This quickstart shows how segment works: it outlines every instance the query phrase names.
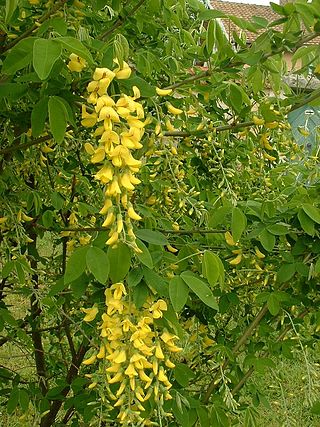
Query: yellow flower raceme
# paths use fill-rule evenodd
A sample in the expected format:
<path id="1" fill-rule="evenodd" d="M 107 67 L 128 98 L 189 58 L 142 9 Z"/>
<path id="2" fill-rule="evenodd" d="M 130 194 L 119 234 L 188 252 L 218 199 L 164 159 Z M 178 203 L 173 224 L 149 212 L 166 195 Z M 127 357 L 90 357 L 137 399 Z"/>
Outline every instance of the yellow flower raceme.
<path id="1" fill-rule="evenodd" d="M 111 246 L 116 245 L 119 238 L 126 239 L 136 252 L 140 252 L 135 242 L 135 237 L 130 220 L 142 220 L 141 216 L 135 211 L 130 200 L 136 187 L 141 181 L 136 175 L 141 167 L 141 161 L 135 158 L 132 152 L 143 147 L 141 140 L 144 134 L 144 127 L 150 123 L 150 118 L 145 119 L 144 109 L 137 100 L 141 96 L 139 88 L 135 86 L 132 87 L 133 97 L 122 93 L 116 102 L 108 93 L 108 88 L 114 78 L 123 79 L 130 77 L 131 70 L 128 64 L 123 60 L 122 64 L 115 58 L 114 63 L 119 66 L 113 70 L 106 68 L 97 68 L 93 75 L 93 80 L 86 86 L 89 93 L 88 103 L 94 104 L 94 112 L 87 112 L 86 107 L 82 106 L 82 125 L 86 127 L 94 127 L 98 122 L 99 126 L 95 130 L 93 135 L 99 138 L 99 144 L 95 146 L 88 142 L 84 146 L 85 150 L 91 157 L 91 163 L 100 164 L 100 168 L 94 176 L 105 188 L 106 202 L 100 212 L 103 215 L 107 215 L 102 225 L 110 229 L 107 244 Z"/>
<path id="2" fill-rule="evenodd" d="M 172 398 L 169 391 L 172 386 L 169 380 L 168 371 L 176 366 L 169 358 L 169 354 L 181 352 L 181 348 L 176 346 L 177 336 L 166 330 L 160 332 L 155 319 L 160 318 L 167 309 L 167 303 L 163 300 L 154 301 L 150 299 L 138 310 L 132 302 L 128 291 L 123 283 L 119 282 L 112 285 L 105 290 L 106 312 L 102 314 L 98 330 L 101 330 L 100 337 L 100 350 L 84 361 L 84 365 L 90 366 L 99 361 L 104 363 L 94 365 L 99 367 L 94 375 L 86 374 L 87 378 L 92 379 L 92 383 L 88 387 L 103 390 L 104 399 L 108 396 L 113 407 L 119 410 L 118 419 L 120 420 L 130 410 L 133 426 L 146 421 L 141 416 L 141 412 L 145 412 L 145 403 L 151 398 L 159 404 L 165 400 Z M 109 385 L 113 387 L 111 392 Z"/>

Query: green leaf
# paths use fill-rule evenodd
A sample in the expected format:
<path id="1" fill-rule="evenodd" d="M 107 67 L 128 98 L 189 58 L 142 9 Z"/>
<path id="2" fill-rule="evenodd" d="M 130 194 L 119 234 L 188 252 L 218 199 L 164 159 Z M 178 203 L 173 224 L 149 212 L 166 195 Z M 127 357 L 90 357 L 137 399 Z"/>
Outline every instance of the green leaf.
<path id="1" fill-rule="evenodd" d="M 311 413 L 313 414 L 320 415 L 320 401 L 318 401 L 314 403 L 310 410 Z"/>
<path id="2" fill-rule="evenodd" d="M 141 253 L 137 253 L 137 256 L 141 263 L 145 265 L 149 268 L 152 269 L 153 267 L 153 262 L 152 258 L 148 249 L 144 243 L 138 239 L 136 239 L 136 243 L 138 247 L 142 252 Z"/>
<path id="3" fill-rule="evenodd" d="M 9 52 L 3 63 L 2 73 L 10 75 L 15 74 L 19 70 L 27 66 L 32 61 L 33 45 L 37 39 L 34 37 L 30 37 L 25 39 L 24 39 L 17 43 Z"/>
<path id="4" fill-rule="evenodd" d="M 310 218 L 315 222 L 319 224 L 320 224 L 320 210 L 316 207 L 311 204 L 308 204 L 306 203 L 302 205 L 302 208 L 304 211 L 308 216 Z"/>
<path id="5" fill-rule="evenodd" d="M 42 215 L 42 223 L 44 227 L 48 228 L 52 227 L 53 223 L 53 219 L 54 213 L 52 210 L 46 210 Z"/>
<path id="6" fill-rule="evenodd" d="M 205 10 L 201 12 L 198 17 L 199 20 L 206 20 L 206 21 L 211 19 L 222 18 L 226 16 L 226 14 L 218 10 Z"/>
<path id="7" fill-rule="evenodd" d="M 67 120 L 68 114 L 64 104 L 59 97 L 55 96 L 50 96 L 48 104 L 50 129 L 56 142 L 60 143 L 64 140 L 65 133 L 67 126 Z"/>
<path id="8" fill-rule="evenodd" d="M 48 114 L 48 99 L 49 99 L 46 95 L 45 97 L 41 99 L 37 102 L 33 108 L 31 115 L 31 120 L 32 136 L 35 138 L 39 137 L 43 132 L 44 130 L 45 124 Z"/>
<path id="9" fill-rule="evenodd" d="M 131 263 L 131 252 L 129 248 L 124 243 L 119 243 L 116 248 L 109 247 L 108 250 L 107 255 L 109 259 L 110 267 L 110 276 L 111 280 L 115 283 L 123 280 L 129 271 Z"/>
<path id="10" fill-rule="evenodd" d="M 312 236 L 314 236 L 315 232 L 315 225 L 313 220 L 306 214 L 304 210 L 300 209 L 299 208 L 298 214 L 298 218 L 301 226 L 304 231 L 308 234 Z"/>
<path id="11" fill-rule="evenodd" d="M 30 400 L 29 395 L 25 389 L 20 389 L 19 392 L 19 396 L 18 401 L 19 399 L 19 405 L 22 411 L 25 412 L 28 410 L 29 406 L 29 404 Z"/>
<path id="12" fill-rule="evenodd" d="M 26 93 L 28 89 L 28 85 L 24 84 L 14 83 L 4 83 L 6 84 L 1 84 L 1 87 L 0 98 L 6 98 L 10 100 L 14 101 L 20 98 Z"/>
<path id="13" fill-rule="evenodd" d="M 202 263 L 202 275 L 208 280 L 209 284 L 213 287 L 215 286 L 221 274 L 221 265 L 219 262 L 218 256 L 213 253 L 209 251 L 205 251 L 203 256 Z"/>
<path id="14" fill-rule="evenodd" d="M 264 249 L 269 252 L 273 250 L 275 243 L 275 236 L 272 234 L 266 229 L 264 229 L 259 235 L 258 237 Z"/>
<path id="15" fill-rule="evenodd" d="M 158 295 L 164 297 L 168 297 L 169 295 L 168 285 L 166 281 L 158 274 L 154 271 L 146 267 L 143 267 L 144 278 L 147 284 L 151 290 L 156 291 Z"/>
<path id="16" fill-rule="evenodd" d="M 80 247 L 75 250 L 70 257 L 67 263 L 66 267 L 66 271 L 64 277 L 64 281 L 65 285 L 66 285 L 72 282 L 81 276 L 84 271 L 85 271 L 86 267 L 86 256 L 89 248 L 87 247 Z"/>
<path id="17" fill-rule="evenodd" d="M 233 107 L 236 112 L 240 112 L 243 102 L 243 96 L 242 92 L 239 87 L 235 84 L 234 83 L 230 83 L 229 86 L 229 97 L 231 106 Z M 239 208 L 234 208 L 237 209 Z"/>
<path id="18" fill-rule="evenodd" d="M 169 294 L 170 300 L 175 311 L 178 312 L 182 310 L 187 301 L 189 292 L 189 288 L 188 287 L 182 279 L 181 277 L 177 276 L 175 276 L 170 280 L 169 285 Z"/>
<path id="19" fill-rule="evenodd" d="M 7 403 L 7 411 L 9 415 L 11 415 L 19 404 L 19 389 L 16 387 L 15 386 L 12 390 L 11 389 L 10 396 Z"/>
<path id="20" fill-rule="evenodd" d="M 17 326 L 17 322 L 16 320 L 7 309 L 3 308 L 0 308 L 0 316 L 4 321 L 6 323 L 9 325 L 14 326 L 14 327 Z"/>
<path id="21" fill-rule="evenodd" d="M 182 387 L 186 387 L 189 383 L 195 376 L 194 372 L 185 364 L 181 363 L 177 363 L 174 369 L 174 376 L 175 378 Z"/>
<path id="22" fill-rule="evenodd" d="M 181 277 L 188 286 L 199 298 L 203 303 L 214 309 L 218 311 L 219 309 L 216 300 L 207 284 L 197 277 L 190 271 L 186 271 L 180 274 Z"/>
<path id="23" fill-rule="evenodd" d="M 288 225 L 280 223 L 278 223 L 268 226 L 267 225 L 267 229 L 271 234 L 276 235 L 286 235 L 289 231 Z"/>
<path id="24" fill-rule="evenodd" d="M 268 308 L 270 313 L 275 316 L 276 315 L 279 313 L 280 309 L 280 304 L 276 294 L 272 293 L 271 293 L 268 298 L 267 303 Z"/>
<path id="25" fill-rule="evenodd" d="M 79 40 L 72 37 L 58 37 L 54 39 L 54 42 L 59 43 L 62 47 L 66 49 L 71 53 L 73 53 L 88 61 L 89 64 L 92 64 L 94 62 L 90 52 Z"/>
<path id="26" fill-rule="evenodd" d="M 141 282 L 141 281 L 143 277 L 143 270 L 140 266 L 129 271 L 127 279 L 128 286 L 130 287 L 134 287 Z"/>
<path id="27" fill-rule="evenodd" d="M 240 208 L 236 207 L 234 207 L 232 211 L 232 220 L 231 225 L 232 235 L 236 243 L 240 239 L 242 234 L 245 229 L 247 224 L 247 220 L 245 215 Z"/>
<path id="28" fill-rule="evenodd" d="M 215 29 L 216 21 L 214 20 L 210 20 L 207 27 L 206 34 L 206 47 L 209 57 L 213 52 L 214 43 L 215 37 Z"/>
<path id="29" fill-rule="evenodd" d="M 139 229 L 135 231 L 136 236 L 140 239 L 148 243 L 156 245 L 160 245 L 162 246 L 168 244 L 168 241 L 164 235 L 158 231 L 154 231 L 149 229 Z"/>
<path id="30" fill-rule="evenodd" d="M 121 80 L 121 85 L 125 87 L 129 91 L 131 92 L 133 86 L 137 86 L 141 92 L 141 96 L 146 97 L 152 97 L 156 95 L 156 92 L 154 86 L 152 86 L 146 81 L 140 77 L 133 75 L 133 76 L 126 80 Z"/>
<path id="31" fill-rule="evenodd" d="M 314 274 L 319 275 L 320 273 L 320 257 L 319 257 L 316 262 L 314 268 Z"/>
<path id="32" fill-rule="evenodd" d="M 51 71 L 55 63 L 61 55 L 61 46 L 52 39 L 37 39 L 34 44 L 33 49 L 33 65 L 34 69 L 41 80 L 46 80 L 50 74 Z"/>
<path id="33" fill-rule="evenodd" d="M 293 264 L 282 264 L 277 273 L 277 281 L 281 283 L 289 281 L 293 276 L 295 273 L 295 265 Z"/>
<path id="34" fill-rule="evenodd" d="M 146 301 L 147 298 L 149 294 L 149 289 L 147 285 L 143 281 L 133 288 L 133 301 L 135 305 L 138 309 L 141 308 Z"/>
<path id="35" fill-rule="evenodd" d="M 6 0 L 5 13 L 5 22 L 7 25 L 10 21 L 18 5 L 18 0 Z"/>
<path id="36" fill-rule="evenodd" d="M 5 263 L 2 269 L 2 270 L 1 274 L 3 278 L 7 278 L 11 273 L 14 270 L 16 261 L 9 261 Z"/>
<path id="37" fill-rule="evenodd" d="M 106 284 L 107 278 L 108 280 L 110 270 L 110 266 L 109 259 L 106 253 L 101 249 L 97 247 L 93 246 L 88 249 L 86 257 L 86 264 L 88 269 L 101 284 Z"/>

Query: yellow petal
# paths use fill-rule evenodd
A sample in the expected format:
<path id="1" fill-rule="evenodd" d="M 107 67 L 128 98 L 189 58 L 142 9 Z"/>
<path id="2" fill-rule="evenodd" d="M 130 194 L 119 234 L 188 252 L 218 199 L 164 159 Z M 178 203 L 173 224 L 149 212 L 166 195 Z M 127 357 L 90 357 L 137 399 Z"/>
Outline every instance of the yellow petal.
<path id="1" fill-rule="evenodd" d="M 106 242 L 106 244 L 111 246 L 115 244 L 118 240 L 119 234 L 116 232 L 114 232 L 111 236 Z"/>
<path id="2" fill-rule="evenodd" d="M 96 355 L 92 355 L 91 357 L 87 359 L 82 362 L 85 365 L 89 365 L 93 364 L 96 360 L 97 355 L 96 357 Z"/>
<path id="3" fill-rule="evenodd" d="M 81 311 L 85 313 L 86 313 L 86 315 L 83 320 L 86 322 L 90 322 L 94 320 L 98 312 L 98 309 L 96 305 L 95 305 L 91 308 L 87 309 L 81 308 Z"/>
<path id="4" fill-rule="evenodd" d="M 171 94 L 172 93 L 172 89 L 163 89 L 156 87 L 156 93 L 160 96 L 166 96 Z"/>
<path id="5" fill-rule="evenodd" d="M 129 217 L 130 218 L 134 220 L 140 220 L 143 218 L 135 212 L 132 206 L 130 206 L 127 211 L 127 213 Z"/>
<path id="6" fill-rule="evenodd" d="M 170 113 L 175 115 L 179 115 L 183 113 L 183 110 L 180 109 L 173 106 L 172 104 L 168 103 L 167 104 L 167 108 Z"/>

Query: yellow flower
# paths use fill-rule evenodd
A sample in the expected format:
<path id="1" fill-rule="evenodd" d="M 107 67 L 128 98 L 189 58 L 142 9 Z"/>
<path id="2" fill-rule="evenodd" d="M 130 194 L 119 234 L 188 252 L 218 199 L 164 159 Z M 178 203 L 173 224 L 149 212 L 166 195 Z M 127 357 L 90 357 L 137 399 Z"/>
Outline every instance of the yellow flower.
<path id="1" fill-rule="evenodd" d="M 165 301 L 161 299 L 160 299 L 151 306 L 149 310 L 152 314 L 153 318 L 155 318 L 155 319 L 163 317 L 163 315 L 162 311 L 166 311 L 167 309 L 167 305 Z"/>
<path id="2" fill-rule="evenodd" d="M 118 400 L 118 401 L 113 404 L 114 407 L 121 406 L 124 402 L 126 398 L 126 395 L 122 395 Z"/>
<path id="3" fill-rule="evenodd" d="M 166 383 L 168 382 L 168 379 L 164 371 L 164 368 L 162 367 L 160 367 L 159 372 L 157 378 L 158 376 L 159 381 Z"/>
<path id="4" fill-rule="evenodd" d="M 156 358 L 160 359 L 164 359 L 164 355 L 162 350 L 161 347 L 160 343 L 159 342 L 156 346 L 155 353 Z"/>
<path id="5" fill-rule="evenodd" d="M 172 369 L 175 368 L 176 365 L 173 363 L 168 359 L 166 359 L 165 364 L 168 368 Z"/>
<path id="6" fill-rule="evenodd" d="M 87 359 L 82 362 L 85 365 L 89 365 L 93 364 L 96 360 L 97 355 L 96 357 L 96 355 L 92 355 L 91 357 Z"/>
<path id="7" fill-rule="evenodd" d="M 150 383 L 152 382 L 152 379 L 143 371 L 145 370 L 139 370 L 139 376 L 141 380 L 145 382 Z"/>
<path id="8" fill-rule="evenodd" d="M 115 77 L 118 79 L 127 79 L 130 77 L 131 73 L 131 69 L 128 64 L 124 61 L 122 61 L 122 67 L 119 66 L 119 63 L 118 59 L 116 58 L 112 61 L 114 62 L 120 67 L 118 67 L 114 70 L 115 74 Z"/>
<path id="9" fill-rule="evenodd" d="M 236 244 L 231 233 L 228 231 L 227 231 L 224 236 L 225 236 L 226 243 L 231 246 L 235 246 Z"/>
<path id="10" fill-rule="evenodd" d="M 172 93 L 172 89 L 162 89 L 158 87 L 156 87 L 156 93 L 160 96 L 166 96 L 171 94 Z"/>
<path id="11" fill-rule="evenodd" d="M 130 378 L 134 376 L 138 376 L 138 372 L 135 369 L 134 365 L 130 363 L 125 371 L 125 374 L 130 377 Z"/>
<path id="12" fill-rule="evenodd" d="M 85 313 L 86 313 L 86 315 L 83 320 L 86 322 L 90 322 L 94 320 L 98 312 L 98 308 L 96 304 L 92 307 L 87 309 L 83 308 L 81 308 L 81 311 Z"/>
<path id="13" fill-rule="evenodd" d="M 108 166 L 105 165 L 94 175 L 95 179 L 96 179 L 100 181 L 104 184 L 105 184 L 112 180 L 113 178 L 113 169 L 111 166 L 107 165 Z"/>
<path id="14" fill-rule="evenodd" d="M 115 106 L 115 101 L 109 96 L 105 94 L 103 95 L 97 99 L 97 102 L 95 107 L 95 111 L 98 113 L 104 106 L 111 107 Z"/>
<path id="15" fill-rule="evenodd" d="M 127 295 L 127 292 L 125 286 L 124 287 L 123 283 L 120 282 L 115 284 L 114 284 L 109 288 L 112 290 L 114 290 L 113 297 L 115 299 L 119 300 L 121 299 L 123 295 Z"/>
<path id="16" fill-rule="evenodd" d="M 97 386 L 98 383 L 96 382 L 91 383 L 88 387 L 88 389 L 92 389 Z"/>
<path id="17" fill-rule="evenodd" d="M 175 115 L 179 115 L 183 113 L 183 110 L 180 109 L 175 107 L 170 103 L 168 101 L 167 106 L 167 108 L 170 113 Z"/>
<path id="18" fill-rule="evenodd" d="M 118 240 L 119 235 L 118 232 L 115 231 L 111 236 L 106 242 L 106 244 L 111 246 L 115 244 Z"/>
<path id="19" fill-rule="evenodd" d="M 241 262 L 242 258 L 242 254 L 238 254 L 235 258 L 229 261 L 229 264 L 232 265 L 237 265 Z"/>
<path id="20" fill-rule="evenodd" d="M 111 80 L 115 77 L 115 73 L 109 69 L 107 68 L 96 68 L 94 73 L 93 76 L 93 80 L 100 80 L 105 78 L 109 78 Z"/>
<path id="21" fill-rule="evenodd" d="M 106 214 L 108 211 L 112 206 L 112 201 L 109 199 L 105 199 L 104 205 L 103 208 L 98 212 L 101 214 Z"/>
<path id="22" fill-rule="evenodd" d="M 106 348 L 105 350 L 105 345 L 103 344 L 101 344 L 99 352 L 97 355 L 98 360 L 99 359 L 103 359 L 105 356 Z"/>
<path id="23" fill-rule="evenodd" d="M 126 381 L 123 381 L 120 385 L 119 389 L 117 390 L 116 395 L 118 397 L 122 394 L 126 387 L 127 383 Z"/>
<path id="24" fill-rule="evenodd" d="M 129 217 L 130 218 L 134 220 L 137 220 L 138 221 L 142 219 L 142 217 L 135 212 L 132 206 L 129 206 L 127 212 L 127 213 Z M 162 317 L 161 315 L 160 317 Z"/>
<path id="25" fill-rule="evenodd" d="M 73 53 L 69 56 L 69 58 L 70 60 L 67 66 L 68 67 L 70 71 L 80 72 L 85 68 L 87 64 L 85 60 L 77 55 Z"/>
<path id="26" fill-rule="evenodd" d="M 121 350 L 116 358 L 113 359 L 114 363 L 119 364 L 120 364 L 126 361 L 126 352 L 125 350 Z"/>
<path id="27" fill-rule="evenodd" d="M 118 113 L 112 108 L 114 107 L 105 106 L 100 110 L 99 117 L 99 121 L 103 120 L 107 118 L 113 121 L 114 122 L 120 122 L 120 119 Z"/>
<path id="28" fill-rule="evenodd" d="M 109 379 L 108 378 L 108 383 L 111 384 L 113 384 L 119 382 L 123 379 L 123 374 L 122 372 L 118 372 L 115 376 Z"/>
<path id="29" fill-rule="evenodd" d="M 86 108 L 83 104 L 82 106 L 82 119 L 81 124 L 85 127 L 92 127 L 96 124 L 97 120 L 97 115 L 95 112 L 91 113 L 86 112 Z"/>

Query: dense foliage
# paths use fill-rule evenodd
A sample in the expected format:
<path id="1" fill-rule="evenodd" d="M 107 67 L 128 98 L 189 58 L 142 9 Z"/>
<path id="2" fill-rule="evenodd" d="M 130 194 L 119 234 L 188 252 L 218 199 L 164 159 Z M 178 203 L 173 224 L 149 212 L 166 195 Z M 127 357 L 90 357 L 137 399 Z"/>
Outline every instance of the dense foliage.
<path id="1" fill-rule="evenodd" d="M 229 426 L 240 416 L 245 426 L 259 425 L 255 406 L 269 404 L 259 389 L 251 389 L 252 402 L 246 394 L 246 381 L 255 370 L 271 369 L 277 356 L 292 358 L 297 350 L 314 345 L 319 329 L 320 219 L 318 150 L 308 152 L 293 139 L 286 115 L 306 105 L 318 106 L 320 89 L 309 91 L 308 80 L 320 74 L 319 46 L 311 42 L 320 35 L 320 0 L 299 1 L 282 6 L 271 4 L 279 19 L 271 24 L 256 16 L 251 23 L 234 16 L 228 18 L 239 28 L 230 43 L 220 22 L 224 14 L 195 0 L 115 0 L 75 1 L 9 0 L 1 2 L 1 30 L 0 119 L 2 128 L 0 158 L 1 229 L 0 346 L 21 349 L 34 368 L 26 376 L 0 356 L 1 403 L 9 415 L 18 414 L 22 425 L 58 426 L 63 425 L 90 425 Z M 308 409 L 316 414 L 320 406 L 309 393 Z M 289 73 L 304 83 L 293 87 L 283 77 Z M 246 43 L 246 30 L 257 34 L 253 44 Z M 307 138 L 307 124 L 298 131 Z"/>

